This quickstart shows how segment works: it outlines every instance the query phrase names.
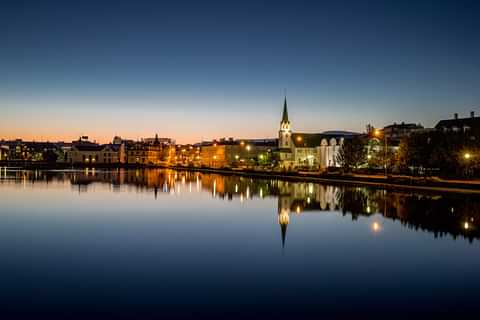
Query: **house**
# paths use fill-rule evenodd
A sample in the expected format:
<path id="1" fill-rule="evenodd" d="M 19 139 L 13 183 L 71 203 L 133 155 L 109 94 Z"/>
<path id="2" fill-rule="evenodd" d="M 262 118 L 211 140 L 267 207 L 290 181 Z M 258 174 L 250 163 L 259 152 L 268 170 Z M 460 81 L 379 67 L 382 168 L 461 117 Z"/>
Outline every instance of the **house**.
<path id="1" fill-rule="evenodd" d="M 125 144 L 107 144 L 101 145 L 87 141 L 80 140 L 72 142 L 72 146 L 66 153 L 65 158 L 65 162 L 73 164 L 95 165 L 99 165 L 122 164 L 126 162 Z"/>
<path id="2" fill-rule="evenodd" d="M 423 125 L 413 123 L 409 123 L 401 122 L 400 124 L 394 123 L 383 128 L 383 133 L 386 137 L 391 143 L 398 142 L 407 137 L 412 133 L 420 131 L 424 129 Z"/>

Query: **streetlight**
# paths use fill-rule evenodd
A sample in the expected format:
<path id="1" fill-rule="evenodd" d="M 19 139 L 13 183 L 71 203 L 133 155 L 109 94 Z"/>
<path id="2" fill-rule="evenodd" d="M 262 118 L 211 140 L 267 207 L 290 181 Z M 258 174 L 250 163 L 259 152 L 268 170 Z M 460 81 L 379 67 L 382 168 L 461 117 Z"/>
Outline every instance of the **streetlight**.
<path id="1" fill-rule="evenodd" d="M 384 131 L 383 133 L 385 146 L 384 147 L 384 161 L 385 175 L 387 178 L 387 137 Z M 381 137 L 382 133 L 379 129 L 375 129 L 374 134 L 377 137 Z"/>
<path id="2" fill-rule="evenodd" d="M 469 176 L 470 172 L 470 161 L 472 157 L 473 156 L 469 153 L 467 151 L 464 155 L 464 159 L 466 160 L 466 175 Z"/>

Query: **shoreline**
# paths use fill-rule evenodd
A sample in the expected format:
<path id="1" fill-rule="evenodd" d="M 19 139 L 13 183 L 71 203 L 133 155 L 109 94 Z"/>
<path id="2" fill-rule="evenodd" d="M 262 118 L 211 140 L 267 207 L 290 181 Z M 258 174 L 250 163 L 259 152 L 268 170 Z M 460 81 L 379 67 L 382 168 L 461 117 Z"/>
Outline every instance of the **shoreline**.
<path id="1" fill-rule="evenodd" d="M 473 182 L 470 180 L 444 180 L 432 177 L 424 178 L 405 176 L 395 176 L 373 175 L 320 173 L 296 172 L 289 173 L 285 172 L 242 170 L 200 167 L 179 166 L 165 165 L 130 165 L 126 164 L 118 165 L 104 165 L 90 166 L 74 165 L 59 163 L 54 164 L 38 163 L 4 163 L 0 162 L 0 167 L 24 170 L 58 170 L 90 168 L 105 169 L 136 169 L 161 168 L 182 171 L 213 173 L 219 174 L 268 179 L 274 178 L 288 181 L 301 182 L 327 183 L 329 184 L 366 186 L 390 190 L 410 190 L 425 191 L 467 193 L 480 194 L 480 180 Z"/>

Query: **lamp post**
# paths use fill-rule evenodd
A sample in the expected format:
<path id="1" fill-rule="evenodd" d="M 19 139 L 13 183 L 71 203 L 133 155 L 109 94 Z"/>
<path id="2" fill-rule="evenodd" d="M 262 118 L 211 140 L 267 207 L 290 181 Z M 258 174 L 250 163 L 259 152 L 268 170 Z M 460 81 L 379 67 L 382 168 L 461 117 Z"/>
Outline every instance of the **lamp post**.
<path id="1" fill-rule="evenodd" d="M 467 178 L 470 174 L 470 162 L 472 155 L 470 153 L 466 152 L 464 155 L 464 159 L 465 159 L 467 165 L 466 166 L 466 172 Z"/>
<path id="2" fill-rule="evenodd" d="M 386 132 L 383 132 L 384 140 L 384 163 L 385 175 L 387 178 L 387 151 L 388 147 L 387 142 L 387 137 L 385 133 Z M 374 134 L 376 137 L 380 137 L 382 134 L 380 130 L 378 129 L 377 128 L 374 132 Z"/>

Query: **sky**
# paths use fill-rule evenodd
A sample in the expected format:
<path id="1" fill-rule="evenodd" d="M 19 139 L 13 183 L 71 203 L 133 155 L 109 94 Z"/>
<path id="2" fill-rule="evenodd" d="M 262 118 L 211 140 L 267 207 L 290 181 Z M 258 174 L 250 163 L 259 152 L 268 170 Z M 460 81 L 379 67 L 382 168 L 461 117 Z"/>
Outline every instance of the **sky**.
<path id="1" fill-rule="evenodd" d="M 480 1 L 301 1 L 106 1 L 0 1 L 0 139 L 22 138 L 26 140 L 72 140 L 83 134 L 100 142 L 109 142 L 114 135 L 135 139 L 154 136 L 171 137 L 182 143 L 225 137 L 262 138 L 277 136 L 285 91 L 288 101 L 290 119 L 294 131 L 317 132 L 328 130 L 364 131 L 367 123 L 379 127 L 395 122 L 416 122 L 432 128 L 440 119 L 451 118 L 454 112 L 466 117 L 471 110 L 480 113 Z"/>

